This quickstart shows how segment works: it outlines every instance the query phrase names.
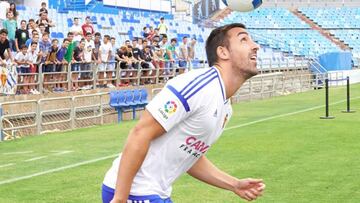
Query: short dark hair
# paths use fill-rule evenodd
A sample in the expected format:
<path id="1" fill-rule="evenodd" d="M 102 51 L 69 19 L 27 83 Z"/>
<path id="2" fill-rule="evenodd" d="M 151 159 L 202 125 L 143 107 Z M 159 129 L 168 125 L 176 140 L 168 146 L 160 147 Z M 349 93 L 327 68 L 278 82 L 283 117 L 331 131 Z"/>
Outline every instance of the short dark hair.
<path id="1" fill-rule="evenodd" d="M 42 2 L 41 5 L 42 7 L 42 5 L 46 5 L 46 2 Z"/>
<path id="2" fill-rule="evenodd" d="M 59 40 L 57 39 L 53 39 L 52 42 L 53 44 L 55 41 L 59 42 Z"/>
<path id="3" fill-rule="evenodd" d="M 45 31 L 42 35 L 43 36 L 49 36 L 49 33 Z"/>
<path id="4" fill-rule="evenodd" d="M 68 31 L 67 36 L 74 35 L 74 33 L 73 32 L 69 32 Z"/>
<path id="5" fill-rule="evenodd" d="M 0 32 L 0 34 L 4 34 L 2 33 L 8 34 L 8 33 L 7 29 L 1 29 Z"/>
<path id="6" fill-rule="evenodd" d="M 177 39 L 176 38 L 172 38 L 171 40 L 171 44 L 173 42 L 177 42 Z"/>
<path id="7" fill-rule="evenodd" d="M 213 66 L 218 59 L 217 53 L 217 49 L 219 46 L 223 46 L 227 47 L 229 46 L 229 42 L 227 34 L 229 30 L 239 27 L 240 28 L 246 29 L 245 25 L 241 23 L 234 23 L 226 25 L 217 28 L 212 31 L 209 36 L 206 42 L 206 52 L 209 66 Z"/>
<path id="8" fill-rule="evenodd" d="M 26 20 L 21 20 L 20 24 L 24 23 L 23 22 L 27 23 Z"/>
<path id="9" fill-rule="evenodd" d="M 100 36 L 102 35 L 98 32 L 95 33 L 95 38 L 96 36 Z"/>
<path id="10" fill-rule="evenodd" d="M 24 44 L 23 43 L 20 47 L 21 51 L 23 49 L 27 49 L 27 46 Z"/>
<path id="11" fill-rule="evenodd" d="M 45 24 L 44 23 L 40 23 L 39 26 L 40 28 L 40 26 L 44 26 L 45 28 Z"/>
<path id="12" fill-rule="evenodd" d="M 106 39 L 110 40 L 110 36 L 108 35 L 104 35 L 104 38 L 108 38 Z"/>
<path id="13" fill-rule="evenodd" d="M 87 31 L 86 36 L 89 36 L 90 35 L 91 37 L 92 33 L 90 32 L 88 32 Z"/>
<path id="14" fill-rule="evenodd" d="M 74 20 L 78 20 L 79 18 L 78 17 L 74 17 Z"/>
<path id="15" fill-rule="evenodd" d="M 31 46 L 35 44 L 36 45 L 39 43 L 32 41 L 31 44 Z"/>
<path id="16" fill-rule="evenodd" d="M 33 19 L 29 19 L 28 22 L 30 23 L 31 22 L 35 22 L 35 20 Z"/>
<path id="17" fill-rule="evenodd" d="M 31 34 L 38 33 L 38 31 L 34 29 L 34 31 L 33 29 L 31 33 L 33 33 Z"/>
<path id="18" fill-rule="evenodd" d="M 67 38 L 64 38 L 63 41 L 64 44 L 67 40 L 69 42 L 71 41 Z"/>
<path id="19" fill-rule="evenodd" d="M 188 37 L 189 36 L 185 36 L 181 39 L 187 39 Z"/>
<path id="20" fill-rule="evenodd" d="M 164 17 L 161 17 L 160 20 L 164 20 Z"/>
<path id="21" fill-rule="evenodd" d="M 115 37 L 111 37 L 110 40 L 114 39 L 115 40 L 117 39 Z"/>

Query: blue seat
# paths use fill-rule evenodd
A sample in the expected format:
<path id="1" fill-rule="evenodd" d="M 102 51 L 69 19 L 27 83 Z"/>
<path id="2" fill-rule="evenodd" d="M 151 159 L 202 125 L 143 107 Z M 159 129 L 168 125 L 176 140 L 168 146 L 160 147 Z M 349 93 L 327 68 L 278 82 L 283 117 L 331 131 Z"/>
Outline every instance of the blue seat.
<path id="1" fill-rule="evenodd" d="M 120 107 L 119 106 L 119 96 L 118 91 L 111 91 L 110 94 L 110 100 L 109 105 L 114 108 Z"/>
<path id="2" fill-rule="evenodd" d="M 141 107 L 145 107 L 148 103 L 148 94 L 146 89 L 140 89 L 140 93 L 141 93 L 139 105 Z"/>

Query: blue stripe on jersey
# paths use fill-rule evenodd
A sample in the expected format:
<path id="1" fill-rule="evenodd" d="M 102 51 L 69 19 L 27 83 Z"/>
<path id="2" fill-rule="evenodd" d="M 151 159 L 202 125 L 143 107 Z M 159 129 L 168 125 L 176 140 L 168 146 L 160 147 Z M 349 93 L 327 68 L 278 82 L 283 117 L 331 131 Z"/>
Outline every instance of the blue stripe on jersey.
<path id="1" fill-rule="evenodd" d="M 191 91 L 198 86 L 199 86 L 199 84 L 203 82 L 208 78 L 212 76 L 217 74 L 216 70 L 214 71 L 212 72 L 206 75 L 206 76 L 201 79 L 196 83 L 184 93 L 183 92 L 184 97 Z M 212 69 L 214 70 L 214 68 Z"/>
<path id="2" fill-rule="evenodd" d="M 184 99 L 188 100 L 189 99 L 195 94 L 199 91 L 205 86 L 210 83 L 210 82 L 216 78 L 218 78 L 218 77 L 217 73 L 215 76 L 211 78 L 202 85 L 197 89 L 190 95 L 186 98 Z"/>
<path id="3" fill-rule="evenodd" d="M 187 88 L 198 79 L 203 76 L 210 72 L 214 71 L 214 68 L 210 68 L 209 70 L 202 74 L 196 77 L 182 89 L 180 92 L 182 94 L 185 90 Z M 206 78 L 205 76 L 204 78 Z"/>
<path id="4" fill-rule="evenodd" d="M 180 100 L 184 107 L 187 113 L 188 112 L 190 111 L 190 108 L 186 99 L 182 96 L 180 92 L 179 92 L 172 86 L 171 85 L 167 85 L 167 88 L 177 96 L 179 100 Z"/>
<path id="5" fill-rule="evenodd" d="M 224 101 L 226 101 L 226 99 L 223 88 L 221 81 L 220 76 L 218 72 L 219 71 L 216 71 L 218 78 L 219 83 L 221 90 Z"/>

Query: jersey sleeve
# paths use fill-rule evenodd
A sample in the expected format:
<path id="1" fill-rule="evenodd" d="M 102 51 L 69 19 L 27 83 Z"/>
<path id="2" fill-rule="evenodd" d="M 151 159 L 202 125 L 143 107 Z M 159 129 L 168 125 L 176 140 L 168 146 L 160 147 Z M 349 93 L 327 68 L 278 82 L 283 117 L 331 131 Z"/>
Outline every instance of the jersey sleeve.
<path id="1" fill-rule="evenodd" d="M 193 112 L 195 107 L 193 105 L 190 112 L 190 107 L 186 100 L 181 96 L 173 86 L 167 84 L 160 93 L 158 93 L 146 107 L 146 108 L 151 114 L 163 127 L 167 132 L 171 130 L 174 126 L 181 122 L 186 118 Z"/>

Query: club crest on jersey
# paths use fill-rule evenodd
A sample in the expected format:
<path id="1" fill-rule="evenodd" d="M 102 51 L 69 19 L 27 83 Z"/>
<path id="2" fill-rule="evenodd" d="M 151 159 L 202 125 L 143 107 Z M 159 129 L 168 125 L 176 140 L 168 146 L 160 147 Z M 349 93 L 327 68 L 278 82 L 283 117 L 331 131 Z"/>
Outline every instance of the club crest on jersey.
<path id="1" fill-rule="evenodd" d="M 169 101 L 164 104 L 163 108 L 159 108 L 158 110 L 164 119 L 169 119 L 169 115 L 170 116 L 175 113 L 178 107 L 177 103 L 174 101 Z"/>

